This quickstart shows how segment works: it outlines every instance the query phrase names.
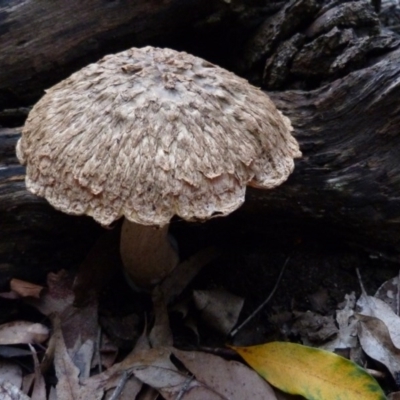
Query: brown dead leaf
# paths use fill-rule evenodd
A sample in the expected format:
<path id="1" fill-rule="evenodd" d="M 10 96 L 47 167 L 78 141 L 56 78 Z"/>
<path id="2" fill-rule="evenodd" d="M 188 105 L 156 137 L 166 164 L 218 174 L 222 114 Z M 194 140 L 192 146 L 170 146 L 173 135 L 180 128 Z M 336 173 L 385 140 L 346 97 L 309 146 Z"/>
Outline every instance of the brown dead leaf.
<path id="1" fill-rule="evenodd" d="M 97 304 L 90 304 L 82 308 L 71 306 L 66 309 L 60 317 L 62 318 L 61 327 L 65 343 L 72 360 L 79 370 L 81 379 L 89 376 L 90 369 L 98 334 L 97 308 Z"/>
<path id="2" fill-rule="evenodd" d="M 380 299 L 375 297 L 362 294 L 357 302 L 358 312 L 363 315 L 374 317 L 380 319 L 386 326 L 389 331 L 391 339 L 396 347 L 400 349 L 400 318 L 393 310 L 390 306 Z"/>
<path id="3" fill-rule="evenodd" d="M 174 400 L 178 398 L 182 400 L 208 399 L 212 400 L 216 399 L 221 400 L 225 398 L 214 393 L 204 385 L 186 374 L 179 371 L 177 367 L 170 361 L 171 350 L 167 348 L 160 348 L 156 349 L 147 349 L 133 352 L 129 355 L 120 363 L 116 364 L 109 369 L 101 374 L 89 378 L 86 382 L 90 382 L 94 386 L 101 386 L 107 388 L 116 387 L 124 373 L 129 372 L 139 380 L 155 389 L 167 400 Z"/>
<path id="4" fill-rule="evenodd" d="M 396 315 L 400 315 L 400 281 L 399 276 L 397 276 L 383 283 L 378 289 L 374 297 L 381 299 L 383 301 L 390 306 Z"/>
<path id="5" fill-rule="evenodd" d="M 58 400 L 57 397 L 57 395 L 56 390 L 54 386 L 51 386 L 49 392 L 48 400 Z"/>
<path id="6" fill-rule="evenodd" d="M 13 291 L 8 291 L 10 292 L 4 292 L 0 293 L 0 298 L 3 298 L 9 300 L 15 300 L 20 299 L 20 297 L 17 293 Z"/>
<path id="7" fill-rule="evenodd" d="M 22 371 L 20 366 L 16 364 L 6 360 L 0 360 L 0 384 L 5 383 L 3 382 L 8 382 L 12 383 L 15 387 L 20 388 L 21 388 L 23 379 L 22 376 Z"/>
<path id="8" fill-rule="evenodd" d="M 172 352 L 196 378 L 211 390 L 218 394 L 223 398 L 227 398 L 231 400 L 240 400 L 244 399 L 261 400 L 277 400 L 274 392 L 270 385 L 264 380 L 253 370 L 243 364 L 236 361 L 227 361 L 220 357 L 214 355 L 201 352 L 190 352 L 173 349 Z"/>
<path id="9" fill-rule="evenodd" d="M 74 400 L 78 398 L 80 389 L 78 375 L 79 377 L 79 370 L 73 363 L 68 353 L 63 337 L 61 329 L 61 324 L 58 316 L 54 316 L 53 321 L 54 329 L 53 338 L 55 342 L 54 364 L 56 375 L 58 380 L 56 388 L 57 398 L 61 400 Z"/>
<path id="10" fill-rule="evenodd" d="M 296 319 L 291 328 L 291 333 L 300 336 L 303 344 L 309 345 L 323 342 L 327 340 L 338 333 L 338 330 L 334 320 L 333 316 L 324 316 L 311 311 L 303 312 L 294 311 L 293 313 Z"/>
<path id="11" fill-rule="evenodd" d="M 167 304 L 171 302 L 175 298 L 185 289 L 194 277 L 198 274 L 201 269 L 219 255 L 218 251 L 214 248 L 210 247 L 201 250 L 188 259 L 179 264 L 163 281 L 159 286 L 159 290 L 163 293 L 164 299 Z"/>
<path id="12" fill-rule="evenodd" d="M 244 299 L 240 297 L 221 289 L 217 289 L 215 290 L 196 290 L 193 292 L 193 296 L 196 308 L 201 312 L 201 318 L 211 327 L 225 335 L 228 335 L 237 322 L 244 303 Z"/>
<path id="13" fill-rule="evenodd" d="M 136 355 L 136 359 L 131 365 L 130 369 L 135 376 L 144 383 L 158 390 L 161 390 L 167 392 L 174 389 L 173 388 L 183 384 L 186 380 L 185 374 L 180 373 L 176 366 L 171 362 L 170 357 L 171 351 L 166 348 L 158 348 L 156 349 L 150 349 L 138 352 Z"/>
<path id="14" fill-rule="evenodd" d="M 357 321 L 354 315 L 354 310 L 356 299 L 355 294 L 353 291 L 350 295 L 345 294 L 345 302 L 341 304 L 341 308 L 336 311 L 336 318 L 337 324 L 339 329 L 335 338 L 327 343 L 318 347 L 329 351 L 333 351 L 337 349 L 347 349 L 345 348 L 353 349 L 358 346 L 357 335 Z"/>
<path id="15" fill-rule="evenodd" d="M 166 303 L 162 292 L 159 287 L 155 287 L 153 291 L 152 297 L 154 310 L 155 320 L 149 336 L 150 342 L 153 347 L 172 346 L 173 342 L 172 332 L 170 326 L 169 321 L 169 317 Z"/>
<path id="16" fill-rule="evenodd" d="M 9 382 L 5 382 L 0 384 L 0 399 L 3 400 L 30 400 L 30 398 L 26 395 L 18 388 L 11 383 Z"/>
<path id="17" fill-rule="evenodd" d="M 119 388 L 118 386 L 114 390 L 110 390 L 107 392 L 104 400 L 108 400 L 112 396 L 118 391 L 119 395 L 118 396 L 118 400 L 130 400 L 135 399 L 141 390 L 143 385 L 137 378 L 131 376 L 125 381 L 127 382 L 120 381 L 120 383 L 123 383 L 123 387 Z"/>
<path id="18" fill-rule="evenodd" d="M 61 323 L 57 314 L 53 318 L 54 331 L 53 336 L 55 344 L 54 363 L 56 374 L 58 380 L 56 388 L 57 398 L 59 400 L 85 400 L 83 399 L 100 400 L 103 396 L 104 392 L 104 388 L 96 382 L 94 385 L 90 385 L 91 381 L 87 380 L 80 383 L 79 378 L 79 369 L 74 364 L 68 353 L 61 330 Z"/>
<path id="19" fill-rule="evenodd" d="M 31 390 L 35 378 L 35 374 L 33 373 L 29 374 L 28 374 L 23 377 L 22 386 L 22 391 L 24 394 L 28 394 Z"/>
<path id="20" fill-rule="evenodd" d="M 226 361 L 219 357 L 197 352 L 182 352 L 171 347 L 150 348 L 148 339 L 143 333 L 135 348 L 122 362 L 115 364 L 107 370 L 84 381 L 92 387 L 103 388 L 107 390 L 118 387 L 122 382 L 128 383 L 129 373 L 143 383 L 158 391 L 165 400 L 174 400 L 178 398 L 182 400 L 218 400 L 251 398 L 252 399 L 276 399 L 268 384 L 254 372 L 240 363 Z M 171 360 L 172 353 L 190 372 L 181 371 Z M 107 398 L 112 394 L 116 391 L 108 391 Z M 131 384 L 136 388 L 136 384 L 132 382 Z"/>
<path id="21" fill-rule="evenodd" d="M 34 371 L 35 369 L 33 388 L 31 396 L 31 400 L 41 400 L 46 399 L 46 388 L 44 378 L 41 371 L 40 365 L 35 348 L 31 345 L 29 345 L 32 355 L 34 362 Z"/>
<path id="22" fill-rule="evenodd" d="M 49 334 L 49 329 L 45 326 L 38 323 L 34 323 L 26 321 L 14 321 L 0 325 L 0 344 L 3 345 L 19 344 L 38 343 L 42 343 L 48 338 Z"/>
<path id="23" fill-rule="evenodd" d="M 47 287 L 43 292 L 43 294 L 40 299 L 33 299 L 29 300 L 29 304 L 33 305 L 36 308 L 42 313 L 47 316 L 49 316 L 54 313 L 61 315 L 68 306 L 72 305 L 74 299 L 74 295 L 71 289 L 72 287 L 74 277 L 65 270 L 62 270 L 56 273 L 50 272 L 47 276 Z"/>
<path id="24" fill-rule="evenodd" d="M 137 313 L 132 313 L 127 315 L 112 315 L 108 314 L 99 316 L 99 323 L 102 329 L 117 347 L 126 348 L 130 347 L 134 344 L 137 339 L 142 321 Z"/>
<path id="25" fill-rule="evenodd" d="M 32 297 L 39 298 L 41 293 L 44 288 L 43 286 L 40 286 L 32 283 L 17 279 L 13 278 L 10 282 L 10 289 L 21 297 Z"/>
<path id="26" fill-rule="evenodd" d="M 74 299 L 74 294 L 72 289 L 74 277 L 65 271 L 61 271 L 56 274 L 49 273 L 47 279 L 48 288 L 44 292 L 40 299 L 29 302 L 45 315 L 50 316 L 56 313 L 60 316 L 62 334 L 69 354 L 74 364 L 78 367 L 81 378 L 88 377 L 91 366 L 98 331 L 97 308 L 97 303 L 93 301 L 89 303 L 84 307 L 78 308 L 73 305 Z"/>
<path id="27" fill-rule="evenodd" d="M 149 340 L 146 334 L 146 329 L 145 327 L 143 334 L 139 337 L 133 350 L 127 356 L 122 362 L 115 364 L 111 366 L 105 371 L 99 374 L 93 376 L 85 381 L 87 385 L 94 387 L 100 387 L 107 391 L 111 394 L 107 394 L 107 396 L 111 395 L 114 391 L 109 389 L 115 389 L 121 382 L 124 378 L 124 375 L 138 358 L 138 353 L 142 353 L 150 349 L 150 345 Z M 130 376 L 132 374 L 129 372 Z M 142 383 L 139 384 L 142 386 Z"/>
<path id="28" fill-rule="evenodd" d="M 395 346 L 391 338 L 390 332 L 385 324 L 380 319 L 373 317 L 361 315 L 357 315 L 359 322 L 359 329 L 358 334 L 361 345 L 366 354 L 370 357 L 380 362 L 386 366 L 395 380 L 398 385 L 398 378 L 400 375 L 400 349 Z"/>

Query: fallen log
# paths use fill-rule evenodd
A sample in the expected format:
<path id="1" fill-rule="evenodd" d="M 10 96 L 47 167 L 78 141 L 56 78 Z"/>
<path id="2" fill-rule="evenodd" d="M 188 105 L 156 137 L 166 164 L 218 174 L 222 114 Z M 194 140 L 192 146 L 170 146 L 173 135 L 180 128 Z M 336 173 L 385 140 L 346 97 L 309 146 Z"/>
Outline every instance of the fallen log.
<path id="1" fill-rule="evenodd" d="M 2 46 L 0 77 L 0 109 L 5 107 L 10 108 L 23 103 L 28 105 L 41 96 L 43 89 L 68 76 L 72 71 L 98 59 L 105 54 L 134 46 L 140 46 L 155 42 L 162 44 L 186 31 L 194 24 L 205 18 L 214 12 L 220 1 L 212 1 L 192 0 L 188 1 L 174 0 L 161 1 L 139 0 L 129 2 L 115 1 L 72 0 L 65 2 L 45 2 L 12 0 L 0 5 L 0 39 Z"/>
<path id="2" fill-rule="evenodd" d="M 267 19 L 237 52 L 236 69 L 263 87 L 281 109 L 291 120 L 304 157 L 297 161 L 294 173 L 284 185 L 272 191 L 249 189 L 246 204 L 237 214 L 240 224 L 255 225 L 256 229 L 266 231 L 279 224 L 287 226 L 300 225 L 305 222 L 336 230 L 340 236 L 355 244 L 396 257 L 400 249 L 400 161 L 397 155 L 400 148 L 399 92 L 400 88 L 400 59 L 399 38 L 392 31 L 383 29 L 373 9 L 368 7 L 367 1 L 333 3 L 329 6 L 310 0 L 295 0 L 283 6 L 273 20 Z M 14 148 L 19 135 L 18 127 L 0 130 L 0 219 L 2 226 L 0 237 L 0 265 L 7 274 L 31 264 L 41 265 L 42 271 L 79 259 L 99 234 L 99 229 L 89 218 L 65 216 L 53 210 L 46 202 L 27 193 L 24 187 L 24 170 L 15 159 Z M 4 62 L 0 60 L 0 82 L 7 91 L 7 102 L 14 86 L 22 83 L 15 77 L 1 80 Z M 24 105 L 31 95 L 24 89 L 15 97 L 17 106 Z M 44 83 L 28 73 L 27 78 L 39 90 L 44 89 Z M 77 67 L 85 53 L 83 47 L 77 58 L 71 57 L 70 68 Z M 63 247 L 59 258 L 45 255 Z M 299 12 L 307 14 L 306 20 L 299 19 Z M 112 48 L 115 52 L 119 47 L 114 43 Z M 60 75 L 56 71 L 51 79 Z M 293 24 L 293 18 L 301 22 Z"/>

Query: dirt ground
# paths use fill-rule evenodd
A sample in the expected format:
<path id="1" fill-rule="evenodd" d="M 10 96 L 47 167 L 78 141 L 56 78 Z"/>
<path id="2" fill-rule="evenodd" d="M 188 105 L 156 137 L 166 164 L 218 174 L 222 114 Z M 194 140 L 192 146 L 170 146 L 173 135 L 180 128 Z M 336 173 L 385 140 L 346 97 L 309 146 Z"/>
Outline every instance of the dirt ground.
<path id="1" fill-rule="evenodd" d="M 193 290 L 225 290 L 244 299 L 244 305 L 239 318 L 239 323 L 252 313 L 270 294 L 286 261 L 287 265 L 273 297 L 263 309 L 236 336 L 236 344 L 247 345 L 266 342 L 272 339 L 287 339 L 282 329 L 282 318 L 291 319 L 289 313 L 311 311 L 324 315 L 333 315 L 346 294 L 353 292 L 360 295 L 360 285 L 355 271 L 358 267 L 368 293 L 373 295 L 381 284 L 398 273 L 398 265 L 358 247 L 345 243 L 337 232 L 331 233 L 323 226 L 304 226 L 300 224 L 289 227 L 276 223 L 260 230 L 260 224 L 254 225 L 239 224 L 237 217 L 214 220 L 200 224 L 190 224 L 175 220 L 170 229 L 178 243 L 182 260 L 209 246 L 215 246 L 220 254 L 212 262 L 205 266 L 174 303 L 184 302 L 192 296 Z M 100 313 L 121 315 L 138 312 L 137 322 L 141 326 L 139 313 L 148 312 L 151 305 L 150 299 L 144 294 L 139 296 L 132 294 L 122 275 L 118 272 L 103 292 Z M 226 342 L 226 336 L 219 334 L 197 319 L 199 336 L 195 337 L 192 332 L 183 325 L 181 316 L 177 313 L 171 312 L 171 326 L 175 335 L 176 345 L 185 348 L 192 348 L 198 346 L 222 347 Z"/>

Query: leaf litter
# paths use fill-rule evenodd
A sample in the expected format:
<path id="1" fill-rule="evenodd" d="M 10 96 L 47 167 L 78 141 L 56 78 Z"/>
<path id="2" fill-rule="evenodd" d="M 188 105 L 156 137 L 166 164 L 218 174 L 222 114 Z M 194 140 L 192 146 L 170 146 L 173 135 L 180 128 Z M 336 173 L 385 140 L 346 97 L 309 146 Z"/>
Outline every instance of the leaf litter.
<path id="1" fill-rule="evenodd" d="M 170 310 L 180 310 L 186 326 L 191 325 L 198 339 L 203 335 L 196 325 L 196 316 L 217 332 L 226 337 L 238 322 L 243 305 L 243 299 L 223 289 L 198 290 L 187 293 L 187 287 L 204 265 L 217 256 L 215 249 L 206 249 L 182 263 L 152 294 L 153 309 L 147 316 L 148 322 L 139 333 L 140 323 L 134 323 L 135 337 L 140 337 L 131 351 L 115 347 L 99 325 L 98 300 L 105 283 L 112 275 L 103 262 L 103 271 L 89 300 L 82 301 L 85 286 L 90 285 L 89 272 L 83 267 L 76 277 L 64 271 L 49 274 L 46 288 L 32 288 L 26 283 L 21 284 L 22 288 L 28 288 L 22 295 L 19 288 L 15 292 L 49 319 L 52 325 L 23 321 L 17 321 L 0 325 L 0 343 L 4 348 L 21 344 L 29 345 L 29 349 L 10 347 L 16 351 L 17 356 L 30 357 L 33 367 L 30 374 L 21 375 L 14 362 L 8 362 L 15 378 L 0 383 L 0 396 L 25 400 L 68 399 L 137 399 L 156 398 L 189 400 L 206 399 L 291 399 L 296 397 L 274 390 L 262 377 L 264 370 L 273 357 L 268 356 L 268 362 L 262 361 L 262 365 L 249 367 L 235 359 L 232 353 L 202 351 L 202 346 L 195 345 L 193 350 L 181 350 L 174 346 L 175 339 L 171 329 Z M 287 337 L 294 334 L 301 343 L 333 351 L 349 351 L 350 358 L 362 349 L 371 358 L 385 365 L 397 385 L 400 367 L 398 300 L 398 276 L 382 285 L 374 297 L 363 293 L 357 301 L 354 292 L 346 295 L 343 303 L 338 305 L 335 315 L 326 315 L 328 298 L 326 291 L 320 290 L 312 299 L 313 311 L 303 312 L 294 310 L 282 319 Z M 296 351 L 282 347 L 274 356 L 278 363 L 297 366 Z M 328 377 L 344 383 L 345 391 L 351 392 L 359 381 L 350 379 L 351 373 L 342 373 Z M 283 367 L 281 373 L 282 385 L 269 380 L 283 390 L 295 380 L 301 382 L 307 380 L 307 369 L 302 370 L 304 376 L 297 379 L 290 378 Z M 319 361 L 314 352 L 308 359 L 305 350 L 300 358 L 314 369 L 326 361 L 324 351 Z M 315 391 L 327 389 L 322 382 L 326 378 L 326 374 L 313 383 Z M 364 398 L 385 399 L 378 385 L 371 381 L 377 396 Z M 265 357 L 265 350 L 257 349 L 254 356 L 258 359 Z M 309 393 L 292 391 L 310 398 L 330 399 L 330 397 L 308 397 Z M 359 371 L 355 365 L 343 363 L 351 369 Z M 369 375 L 362 371 L 361 375 L 368 383 Z M 90 259 L 85 262 L 93 270 L 93 263 Z M 116 315 L 116 322 L 127 316 Z M 55 366 L 53 377 L 50 366 Z M 197 314 L 192 311 L 197 308 Z"/>
<path id="2" fill-rule="evenodd" d="M 26 303 L 38 310 L 51 321 L 51 332 L 44 324 L 17 321 L 0 326 L 0 340 L 2 344 L 32 343 L 29 348 L 33 366 L 32 372 L 25 375 L 24 386 L 21 377 L 11 385 L 8 381 L 1 388 L 5 397 L 38 400 L 47 398 L 60 400 L 138 398 L 157 393 L 165 399 L 195 400 L 200 399 L 242 399 L 247 398 L 276 400 L 273 390 L 258 374 L 238 361 L 226 360 L 218 356 L 197 351 L 182 351 L 174 347 L 168 314 L 168 304 L 178 297 L 201 268 L 217 255 L 213 249 L 207 249 L 181 264 L 181 268 L 154 290 L 152 295 L 153 307 L 151 329 L 145 328 L 131 352 L 121 356 L 101 371 L 101 349 L 96 351 L 100 335 L 97 298 L 92 293 L 91 301 L 78 308 L 75 304 L 76 287 L 82 293 L 86 279 L 79 279 L 79 285 L 74 284 L 75 278 L 68 272 L 49 273 L 46 289 L 41 289 L 40 298 L 30 298 Z M 222 314 L 227 312 L 219 305 L 226 335 L 236 322 L 244 301 L 236 297 L 238 301 L 229 318 Z M 211 295 L 219 297 L 222 302 L 235 297 L 224 291 L 216 291 Z M 51 372 L 50 365 L 54 365 L 55 384 L 45 376 Z M 10 363 L 14 370 L 19 371 L 14 363 Z M 44 347 L 37 349 L 38 343 L 43 343 Z M 218 312 L 214 311 L 214 318 L 218 318 Z M 104 277 L 110 276 L 105 272 Z"/>

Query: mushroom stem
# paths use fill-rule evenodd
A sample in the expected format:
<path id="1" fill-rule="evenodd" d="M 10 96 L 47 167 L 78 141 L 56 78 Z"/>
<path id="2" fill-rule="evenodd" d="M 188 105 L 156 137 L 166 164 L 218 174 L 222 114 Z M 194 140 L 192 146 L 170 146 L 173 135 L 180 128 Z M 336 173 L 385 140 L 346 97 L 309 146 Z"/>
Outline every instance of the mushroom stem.
<path id="1" fill-rule="evenodd" d="M 177 253 L 173 248 L 168 238 L 168 224 L 159 229 L 152 226 L 147 226 L 136 224 L 125 219 L 121 229 L 120 250 L 121 257 L 126 272 L 134 284 L 143 288 L 148 288 L 160 282 L 178 263 L 178 257 Z"/>

